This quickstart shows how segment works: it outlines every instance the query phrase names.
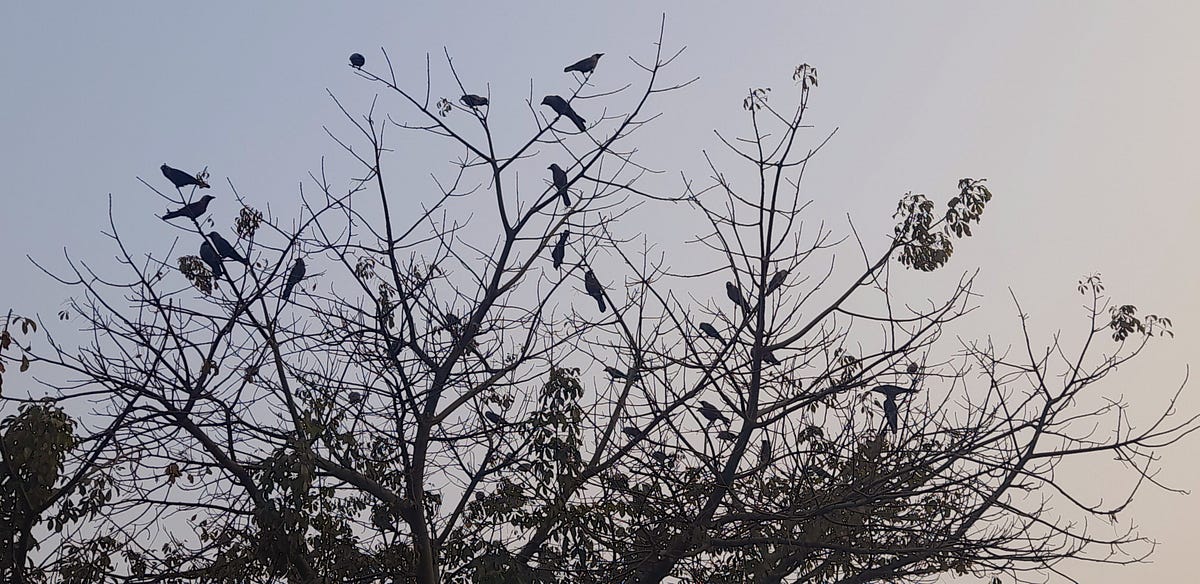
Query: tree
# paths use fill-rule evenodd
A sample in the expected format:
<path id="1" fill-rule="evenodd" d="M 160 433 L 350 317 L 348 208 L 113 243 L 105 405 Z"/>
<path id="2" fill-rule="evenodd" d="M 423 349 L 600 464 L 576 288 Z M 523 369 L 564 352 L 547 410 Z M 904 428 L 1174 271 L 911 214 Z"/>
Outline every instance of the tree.
<path id="1" fill-rule="evenodd" d="M 1 364 L 21 361 L 42 370 L 53 396 L 39 403 L 7 392 L 4 408 L 23 408 L 5 422 L 3 484 L 7 576 L 16 581 L 401 582 L 830 582 L 917 581 L 948 572 L 1021 579 L 1046 573 L 1069 557 L 1116 563 L 1140 558 L 1142 537 L 1131 529 L 1105 533 L 1081 519 L 1114 517 L 1125 506 L 1096 507 L 1073 495 L 1052 471 L 1061 461 L 1098 454 L 1116 456 L 1141 485 L 1153 481 L 1155 453 L 1198 427 L 1198 416 L 1176 420 L 1172 401 L 1149 429 L 1130 428 L 1124 403 L 1087 400 L 1095 385 L 1169 329 L 1170 320 L 1110 302 L 1097 276 L 1079 282 L 1089 306 L 1081 351 L 1057 343 L 1037 350 L 1024 317 L 1025 347 L 1000 351 L 984 340 L 961 343 L 956 321 L 976 307 L 971 273 L 921 308 L 891 281 L 892 270 L 936 271 L 950 262 L 956 240 L 971 236 L 993 194 L 981 179 L 962 178 L 945 204 L 916 193 L 900 198 L 890 244 L 871 252 L 823 227 L 808 231 L 801 178 L 833 133 L 813 136 L 804 121 L 818 76 L 808 64 L 795 69 L 795 108 L 776 108 L 767 88 L 752 90 L 743 102 L 749 136 L 721 139 L 737 172 L 708 156 L 711 185 L 686 180 L 677 194 L 643 186 L 654 174 L 628 142 L 655 114 L 652 103 L 692 83 L 662 81 L 671 61 L 660 40 L 638 92 L 605 78 L 603 65 L 576 78 L 568 121 L 530 95 L 531 136 L 510 149 L 493 130 L 488 109 L 513 98 L 489 94 L 487 107 L 461 106 L 441 88 L 408 89 L 392 69 L 352 71 L 404 108 L 405 114 L 355 116 L 335 98 L 366 150 L 334 137 L 363 174 L 342 191 L 322 172 L 302 195 L 300 217 L 265 215 L 229 186 L 239 204 L 232 246 L 250 265 L 226 264 L 218 278 L 199 256 L 128 250 L 110 219 L 123 276 L 99 275 L 74 259 L 59 280 L 75 292 L 66 313 L 92 335 L 78 350 L 54 341 L 14 343 L 6 325 Z M 462 157 L 439 181 L 440 198 L 422 207 L 397 194 L 418 170 L 389 155 L 389 129 L 454 146 Z M 675 272 L 664 243 L 621 234 L 629 214 L 650 212 L 698 226 L 690 246 L 708 256 L 703 270 Z M 200 215 L 181 230 L 184 250 L 207 244 L 211 220 Z M 49 428 L 56 448 L 30 472 L 25 449 Z M 551 161 L 566 170 L 572 205 L 543 171 Z M 864 260 L 851 274 L 827 264 L 837 252 Z M 569 231 L 561 271 L 550 252 Z M 446 54 L 457 94 L 471 94 Z M 174 207 L 189 203 L 167 190 Z"/>

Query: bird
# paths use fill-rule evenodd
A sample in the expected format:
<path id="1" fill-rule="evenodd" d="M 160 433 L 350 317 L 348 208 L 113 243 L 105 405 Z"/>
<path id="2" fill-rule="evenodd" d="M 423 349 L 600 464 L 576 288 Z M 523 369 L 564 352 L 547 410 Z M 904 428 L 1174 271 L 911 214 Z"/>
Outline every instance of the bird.
<path id="1" fill-rule="evenodd" d="M 606 305 L 604 299 L 602 287 L 591 269 L 588 269 L 585 274 L 585 290 L 588 295 L 596 299 L 598 304 L 599 309 L 602 313 L 606 311 Z"/>
<path id="2" fill-rule="evenodd" d="M 765 438 L 762 441 L 759 456 L 759 465 L 766 465 L 770 463 L 771 459 L 771 445 L 769 439 Z"/>
<path id="3" fill-rule="evenodd" d="M 915 388 L 906 388 L 888 384 L 882 384 L 871 389 L 871 391 L 883 394 L 885 397 L 882 405 L 887 423 L 892 432 L 896 432 L 898 427 L 898 406 L 896 402 L 896 397 L 900 395 L 916 392 Z"/>
<path id="4" fill-rule="evenodd" d="M 365 65 L 365 57 L 358 53 L 352 53 L 349 58 L 350 64 L 353 68 L 360 69 Z"/>
<path id="5" fill-rule="evenodd" d="M 671 458 L 668 454 L 661 450 L 657 450 L 650 454 L 654 460 L 661 464 L 666 464 Z"/>
<path id="6" fill-rule="evenodd" d="M 570 206 L 571 203 L 568 194 L 568 186 L 567 188 L 568 179 L 565 171 L 560 168 L 557 164 L 553 163 L 548 168 L 552 174 L 553 183 L 559 195 L 562 197 L 564 206 Z"/>
<path id="7" fill-rule="evenodd" d="M 626 373 L 616 368 L 611 366 L 605 367 L 605 372 L 609 374 L 612 379 L 620 379 L 624 380 L 628 377 Z"/>
<path id="8" fill-rule="evenodd" d="M 489 101 L 487 97 L 485 97 L 473 94 L 465 94 L 459 99 L 464 105 L 473 109 L 489 105 Z"/>
<path id="9" fill-rule="evenodd" d="M 210 243 L 206 240 L 201 244 L 199 254 L 202 260 L 206 264 L 210 267 L 214 278 L 218 278 L 224 273 L 222 261 L 220 256 Z"/>
<path id="10" fill-rule="evenodd" d="M 553 110 L 560 116 L 564 116 L 570 119 L 578 129 L 582 132 L 586 131 L 585 120 L 580 115 L 576 113 L 568 102 L 560 96 L 556 95 L 548 95 L 543 98 L 541 104 L 549 106 Z"/>
<path id="11" fill-rule="evenodd" d="M 350 404 L 355 404 L 363 400 L 363 394 L 359 392 L 355 391 L 351 391 L 347 397 Z"/>
<path id="12" fill-rule="evenodd" d="M 178 189 L 180 189 L 185 186 L 192 185 L 196 186 L 202 189 L 211 187 L 208 183 L 184 171 L 173 168 L 164 163 L 160 168 L 164 176 Z"/>
<path id="13" fill-rule="evenodd" d="M 163 220 L 168 220 L 179 217 L 184 217 L 195 220 L 205 213 L 209 204 L 215 197 L 211 195 L 204 195 L 198 200 L 187 204 L 177 210 L 169 212 L 162 217 Z"/>
<path id="14" fill-rule="evenodd" d="M 721 342 L 725 342 L 722 337 L 717 330 L 712 324 L 706 322 L 699 325 L 699 329 L 706 335 L 715 339 Z"/>
<path id="15" fill-rule="evenodd" d="M 785 281 L 790 272 L 784 268 L 775 274 L 767 286 L 766 294 L 769 295 L 776 291 Z"/>
<path id="16" fill-rule="evenodd" d="M 635 439 L 639 438 L 643 436 L 643 431 L 633 426 L 625 426 L 622 430 L 623 433 Z"/>
<path id="17" fill-rule="evenodd" d="M 753 355 L 760 357 L 763 362 L 772 365 L 779 365 L 781 362 L 768 347 L 762 347 L 762 348 L 753 352 Z"/>
<path id="18" fill-rule="evenodd" d="M 734 441 L 737 439 L 737 435 L 727 430 L 723 430 L 717 433 L 717 438 L 724 441 Z"/>
<path id="19" fill-rule="evenodd" d="M 740 290 L 733 282 L 727 280 L 726 285 L 727 296 L 736 304 L 746 312 L 750 311 L 749 303 L 747 303 Z"/>
<path id="20" fill-rule="evenodd" d="M 592 55 L 564 68 L 564 72 L 568 73 L 574 71 L 584 74 L 588 74 L 593 72 L 599 60 L 605 53 L 596 53 Z"/>
<path id="21" fill-rule="evenodd" d="M 556 269 L 560 269 L 565 258 L 565 247 L 570 234 L 569 231 L 564 230 L 553 248 L 551 253 L 553 262 L 553 267 Z"/>
<path id="22" fill-rule="evenodd" d="M 282 300 L 286 301 L 289 297 L 292 290 L 305 276 L 306 268 L 303 259 L 297 259 L 289 274 L 281 296 Z"/>
<path id="23" fill-rule="evenodd" d="M 700 414 L 710 422 L 722 421 L 728 424 L 732 421 L 726 416 L 715 406 L 711 403 L 701 399 L 701 406 L 699 410 Z"/>
<path id="24" fill-rule="evenodd" d="M 913 362 L 908 365 L 906 369 L 907 373 L 915 375 L 920 372 L 920 367 L 917 363 Z"/>
<path id="25" fill-rule="evenodd" d="M 505 420 L 502 416 L 492 411 L 488 411 L 484 413 L 485 418 L 495 424 L 504 424 Z"/>
<path id="26" fill-rule="evenodd" d="M 220 256 L 225 259 L 230 259 L 236 261 L 245 265 L 249 265 L 248 260 L 244 257 L 226 240 L 218 233 L 214 231 L 209 233 L 208 236 L 214 247 Z"/>

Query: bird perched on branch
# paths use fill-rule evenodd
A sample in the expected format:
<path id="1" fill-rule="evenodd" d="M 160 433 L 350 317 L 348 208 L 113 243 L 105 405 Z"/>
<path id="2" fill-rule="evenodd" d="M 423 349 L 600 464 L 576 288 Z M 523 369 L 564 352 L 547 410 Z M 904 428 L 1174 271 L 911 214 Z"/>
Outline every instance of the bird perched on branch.
<path id="1" fill-rule="evenodd" d="M 353 68 L 360 69 L 365 65 L 365 57 L 358 53 L 354 53 L 349 56 L 350 64 Z"/>
<path id="2" fill-rule="evenodd" d="M 600 312 L 606 312 L 606 306 L 603 294 L 603 289 L 601 285 L 591 269 L 588 269 L 585 273 L 584 281 L 586 293 L 597 301 Z"/>
<path id="3" fill-rule="evenodd" d="M 287 301 L 292 290 L 304 278 L 306 271 L 306 267 L 303 259 L 297 259 L 290 272 L 281 295 L 282 300 Z"/>
<path id="4" fill-rule="evenodd" d="M 553 163 L 547 168 L 551 171 L 553 183 L 558 193 L 562 198 L 564 206 L 570 206 L 571 203 L 568 194 L 568 179 L 565 171 L 555 163 Z"/>
<path id="5" fill-rule="evenodd" d="M 164 163 L 160 168 L 164 176 L 178 189 L 180 189 L 185 186 L 193 185 L 202 189 L 207 188 L 211 188 L 209 184 L 203 180 L 184 171 L 173 168 Z"/>
<path id="6" fill-rule="evenodd" d="M 762 361 L 770 365 L 779 365 L 781 362 L 768 347 L 762 347 L 761 349 L 752 351 L 752 356 L 760 356 Z"/>
<path id="7" fill-rule="evenodd" d="M 766 295 L 770 295 L 780 287 L 785 281 L 790 272 L 784 268 L 775 274 L 767 286 Z"/>
<path id="8" fill-rule="evenodd" d="M 728 424 L 732 421 L 726 416 L 713 404 L 704 400 L 701 400 L 701 406 L 699 410 L 700 414 L 704 417 L 711 423 L 719 420 Z"/>
<path id="9" fill-rule="evenodd" d="M 626 373 L 614 367 L 610 366 L 606 366 L 605 371 L 612 379 L 617 380 L 617 379 L 624 380 L 628 377 Z"/>
<path id="10" fill-rule="evenodd" d="M 586 131 L 585 120 L 580 115 L 576 113 L 568 102 L 558 95 L 549 95 L 544 97 L 541 103 L 543 105 L 549 106 L 557 115 L 569 118 L 581 132 Z"/>
<path id="11" fill-rule="evenodd" d="M 746 312 L 751 311 L 748 303 L 745 299 L 740 290 L 733 282 L 727 280 L 726 285 L 727 296 L 736 304 Z"/>
<path id="12" fill-rule="evenodd" d="M 706 322 L 699 325 L 699 329 L 706 335 L 715 339 L 721 342 L 725 342 L 722 337 L 717 330 L 712 324 Z"/>
<path id="13" fill-rule="evenodd" d="M 184 217 L 195 220 L 205 213 L 209 204 L 215 197 L 211 195 L 205 195 L 198 200 L 187 204 L 177 210 L 169 212 L 162 217 L 163 220 L 168 220 L 179 217 Z"/>
<path id="14" fill-rule="evenodd" d="M 727 430 L 723 430 L 717 433 L 717 438 L 724 441 L 734 441 L 737 439 L 737 435 Z"/>
<path id="15" fill-rule="evenodd" d="M 565 259 L 565 247 L 570 234 L 566 229 L 564 232 L 560 234 L 559 238 L 553 248 L 551 253 L 553 262 L 553 267 L 556 269 L 560 269 Z"/>
<path id="16" fill-rule="evenodd" d="M 906 388 L 894 385 L 886 384 L 881 384 L 870 390 L 884 395 L 883 407 L 886 420 L 888 425 L 892 432 L 896 432 L 898 427 L 898 406 L 895 399 L 899 396 L 916 392 L 916 388 Z"/>
<path id="17" fill-rule="evenodd" d="M 498 425 L 505 423 L 505 419 L 500 415 L 492 411 L 488 411 L 484 413 L 485 418 L 491 422 Z"/>
<path id="18" fill-rule="evenodd" d="M 245 265 L 249 265 L 248 260 L 244 257 L 226 240 L 218 233 L 214 231 L 209 233 L 208 236 L 218 254 L 225 259 L 230 259 L 236 261 Z"/>
<path id="19" fill-rule="evenodd" d="M 460 100 L 464 105 L 473 109 L 489 105 L 489 100 L 485 97 L 473 94 L 466 94 L 461 97 Z"/>
<path id="20" fill-rule="evenodd" d="M 592 73 L 597 65 L 599 60 L 605 53 L 596 53 L 592 55 L 564 68 L 564 72 L 570 72 L 575 71 L 584 74 Z"/>
<path id="21" fill-rule="evenodd" d="M 223 267 L 221 258 L 217 252 L 207 240 L 201 244 L 199 252 L 200 257 L 204 263 L 208 265 L 212 272 L 213 278 L 218 278 L 224 274 Z"/>
<path id="22" fill-rule="evenodd" d="M 632 426 L 625 426 L 622 430 L 623 433 L 635 439 L 642 437 L 644 434 L 644 432 L 636 427 Z"/>

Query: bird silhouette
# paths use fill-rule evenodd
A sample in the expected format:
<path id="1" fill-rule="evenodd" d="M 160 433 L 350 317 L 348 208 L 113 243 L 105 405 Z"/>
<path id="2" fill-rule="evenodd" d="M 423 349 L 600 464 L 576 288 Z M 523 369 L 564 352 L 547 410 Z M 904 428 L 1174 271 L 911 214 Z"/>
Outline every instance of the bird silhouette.
<path id="1" fill-rule="evenodd" d="M 727 280 L 726 285 L 727 296 L 736 304 L 746 312 L 750 311 L 749 303 L 747 303 L 740 290 L 733 282 Z"/>
<path id="2" fill-rule="evenodd" d="M 214 231 L 209 233 L 208 236 L 214 247 L 220 256 L 225 259 L 230 259 L 236 261 L 245 265 L 249 265 L 248 260 L 244 257 L 227 241 L 218 233 Z"/>
<path id="3" fill-rule="evenodd" d="M 898 425 L 898 413 L 899 409 L 896 400 L 898 396 L 915 392 L 915 388 L 906 388 L 889 384 L 881 384 L 870 390 L 884 395 L 883 406 L 886 422 L 893 433 L 897 431 Z"/>
<path id="4" fill-rule="evenodd" d="M 564 206 L 570 206 L 571 203 L 568 194 L 568 186 L 567 188 L 568 179 L 566 173 L 557 164 L 553 163 L 548 167 L 552 174 L 553 183 L 558 193 L 562 198 Z"/>
<path id="5" fill-rule="evenodd" d="M 759 455 L 759 465 L 766 465 L 770 463 L 772 455 L 771 452 L 771 444 L 768 438 L 764 438 L 761 443 Z"/>
<path id="6" fill-rule="evenodd" d="M 598 280 L 590 268 L 585 273 L 584 284 L 585 282 L 585 290 L 588 295 L 596 299 L 600 311 L 605 313 L 606 309 L 603 293 L 603 289 Z"/>
<path id="7" fill-rule="evenodd" d="M 570 234 L 566 229 L 559 237 L 551 252 L 553 263 L 553 267 L 556 269 L 560 269 L 565 259 L 565 247 Z"/>
<path id="8" fill-rule="evenodd" d="M 762 347 L 761 349 L 756 350 L 751 354 L 754 356 L 759 356 L 763 362 L 772 365 L 777 365 L 782 362 L 774 355 L 773 351 L 766 347 Z"/>
<path id="9" fill-rule="evenodd" d="M 576 113 L 568 102 L 560 96 L 556 95 L 546 95 L 540 104 L 549 106 L 557 115 L 569 118 L 581 132 L 586 131 L 585 120 L 580 115 Z"/>
<path id="10" fill-rule="evenodd" d="M 623 433 L 629 436 L 634 439 L 640 438 L 644 435 L 643 431 L 634 426 L 625 426 L 622 430 Z"/>
<path id="11" fill-rule="evenodd" d="M 195 220 L 205 213 L 209 204 L 215 197 L 211 195 L 204 195 L 198 200 L 187 204 L 177 210 L 169 212 L 161 217 L 164 221 L 179 217 L 184 217 Z"/>
<path id="12" fill-rule="evenodd" d="M 505 419 L 500 415 L 492 411 L 488 411 L 484 413 L 485 418 L 491 422 L 498 425 L 505 423 Z"/>
<path id="13" fill-rule="evenodd" d="M 724 441 L 734 441 L 737 439 L 737 435 L 727 430 L 723 430 L 717 433 L 717 438 Z"/>
<path id="14" fill-rule="evenodd" d="M 671 458 L 667 453 L 661 450 L 657 450 L 651 453 L 651 457 L 656 461 L 661 464 L 666 464 Z"/>
<path id="15" fill-rule="evenodd" d="M 460 100 L 464 105 L 473 109 L 489 105 L 489 100 L 485 97 L 473 94 L 466 94 L 461 97 Z"/>
<path id="16" fill-rule="evenodd" d="M 628 378 L 627 373 L 620 370 L 614 367 L 610 366 L 605 366 L 605 372 L 608 373 L 611 378 L 615 380 L 617 379 L 624 380 Z"/>
<path id="17" fill-rule="evenodd" d="M 767 286 L 766 295 L 770 295 L 780 287 L 785 281 L 790 272 L 784 268 L 775 274 Z"/>
<path id="18" fill-rule="evenodd" d="M 200 257 L 204 263 L 208 265 L 212 272 L 213 277 L 218 278 L 224 274 L 221 258 L 217 252 L 207 240 L 201 244 L 199 252 Z"/>
<path id="19" fill-rule="evenodd" d="M 699 410 L 700 414 L 704 417 L 711 423 L 719 420 L 728 424 L 732 421 L 725 415 L 713 404 L 704 400 L 701 400 L 701 406 Z"/>
<path id="20" fill-rule="evenodd" d="M 287 301 L 293 288 L 304 278 L 306 271 L 306 267 L 303 259 L 297 259 L 290 272 L 281 295 L 282 300 Z"/>
<path id="21" fill-rule="evenodd" d="M 722 337 L 717 330 L 712 324 L 706 322 L 699 325 L 699 329 L 706 335 L 715 339 L 721 342 L 725 342 Z"/>
<path id="22" fill-rule="evenodd" d="M 361 69 L 365 64 L 365 57 L 358 53 L 352 53 L 349 58 L 351 66 L 357 69 Z"/>
<path id="23" fill-rule="evenodd" d="M 178 190 L 186 186 L 193 185 L 202 189 L 211 187 L 208 183 L 184 171 L 173 168 L 164 163 L 160 168 L 163 174 Z"/>
<path id="24" fill-rule="evenodd" d="M 599 60 L 603 55 L 605 53 L 597 53 L 590 56 L 564 68 L 564 72 L 568 72 L 576 71 L 583 74 L 591 73 L 595 68 Z"/>

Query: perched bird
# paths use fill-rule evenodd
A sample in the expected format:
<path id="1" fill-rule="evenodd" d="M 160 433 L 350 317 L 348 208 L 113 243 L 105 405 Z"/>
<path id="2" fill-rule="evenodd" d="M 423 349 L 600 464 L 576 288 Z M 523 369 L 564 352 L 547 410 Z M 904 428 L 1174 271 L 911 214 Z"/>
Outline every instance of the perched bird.
<path id="1" fill-rule="evenodd" d="M 557 164 L 553 163 L 547 168 L 552 172 L 553 183 L 558 193 L 562 197 L 564 206 L 570 206 L 571 203 L 568 194 L 568 186 L 567 188 L 568 179 L 565 171 L 560 168 Z"/>
<path id="2" fill-rule="evenodd" d="M 488 98 L 473 94 L 466 94 L 461 97 L 460 100 L 465 106 L 472 108 L 478 108 L 489 104 Z"/>
<path id="3" fill-rule="evenodd" d="M 737 435 L 727 430 L 722 430 L 717 434 L 717 438 L 724 441 L 734 441 L 737 439 Z"/>
<path id="4" fill-rule="evenodd" d="M 907 373 L 915 375 L 920 372 L 920 367 L 917 363 L 913 362 L 908 365 L 906 369 Z"/>
<path id="5" fill-rule="evenodd" d="M 771 452 L 771 445 L 769 439 L 765 438 L 762 441 L 759 454 L 759 465 L 766 465 L 770 463 L 772 455 Z"/>
<path id="6" fill-rule="evenodd" d="M 726 286 L 727 296 L 736 304 L 746 312 L 750 311 L 749 305 L 743 296 L 739 288 L 732 281 L 727 281 Z"/>
<path id="7" fill-rule="evenodd" d="M 185 205 L 177 210 L 169 212 L 162 217 L 163 220 L 168 220 L 179 217 L 184 217 L 195 220 L 205 213 L 209 204 L 215 197 L 211 195 L 204 195 L 198 200 Z"/>
<path id="8" fill-rule="evenodd" d="M 236 261 L 245 265 L 249 265 L 248 260 L 239 254 L 233 246 L 215 231 L 209 233 L 208 236 L 214 247 L 220 256 L 225 259 L 230 259 Z"/>
<path id="9" fill-rule="evenodd" d="M 635 439 L 642 437 L 644 435 L 643 431 L 633 426 L 625 426 L 622 430 L 623 433 Z"/>
<path id="10" fill-rule="evenodd" d="M 699 325 L 699 329 L 706 335 L 715 339 L 721 342 L 725 342 L 722 337 L 717 330 L 712 324 L 706 322 Z"/>
<path id="11" fill-rule="evenodd" d="M 569 231 L 564 230 L 553 248 L 551 253 L 553 262 L 553 267 L 556 269 L 560 269 L 565 258 L 565 247 L 570 234 Z"/>
<path id="12" fill-rule="evenodd" d="M 728 424 L 732 421 L 726 416 L 715 406 L 711 403 L 701 399 L 701 406 L 699 410 L 700 414 L 710 422 L 722 421 Z"/>
<path id="13" fill-rule="evenodd" d="M 359 403 L 363 398 L 363 394 L 359 392 L 355 391 L 351 391 L 347 397 L 349 403 L 354 404 Z"/>
<path id="14" fill-rule="evenodd" d="M 598 304 L 599 309 L 602 313 L 606 311 L 606 305 L 604 299 L 602 287 L 591 269 L 588 269 L 585 274 L 585 290 L 588 295 L 596 299 Z"/>
<path id="15" fill-rule="evenodd" d="M 763 347 L 759 350 L 755 350 L 752 354 L 756 356 L 760 356 L 762 361 L 770 365 L 779 365 L 781 362 L 768 347 Z"/>
<path id="16" fill-rule="evenodd" d="M 657 450 L 651 453 L 651 457 L 656 461 L 661 464 L 666 464 L 671 458 L 668 454 L 661 450 Z"/>
<path id="17" fill-rule="evenodd" d="M 207 188 L 211 188 L 209 184 L 202 180 L 181 170 L 173 168 L 164 163 L 160 168 L 164 176 L 178 189 L 180 189 L 185 186 L 193 185 L 202 189 Z"/>
<path id="18" fill-rule="evenodd" d="M 491 411 L 486 411 L 484 415 L 486 419 L 495 424 L 504 424 L 505 420 L 502 416 L 496 413 Z"/>
<path id="19" fill-rule="evenodd" d="M 306 268 L 303 259 L 297 259 L 289 274 L 281 296 L 282 300 L 286 301 L 289 297 L 292 290 L 305 277 Z"/>
<path id="20" fill-rule="evenodd" d="M 605 372 L 613 379 L 623 379 L 621 380 L 627 379 L 627 374 L 624 372 L 614 367 L 610 366 L 605 366 Z"/>
<path id="21" fill-rule="evenodd" d="M 357 69 L 361 69 L 365 64 L 365 57 L 358 53 L 352 53 L 349 58 L 351 66 Z"/>
<path id="22" fill-rule="evenodd" d="M 217 252 L 207 240 L 201 244 L 199 252 L 202 261 L 210 267 L 213 277 L 217 278 L 223 275 L 223 266 L 221 258 Z"/>
<path id="23" fill-rule="evenodd" d="M 776 291 L 785 281 L 790 272 L 784 268 L 775 274 L 767 286 L 766 294 L 769 295 Z"/>
<path id="24" fill-rule="evenodd" d="M 599 60 L 603 55 L 605 53 L 597 53 L 590 56 L 564 68 L 564 72 L 568 72 L 576 71 L 583 74 L 590 74 L 595 68 Z"/>
<path id="25" fill-rule="evenodd" d="M 549 106 L 554 112 L 560 116 L 564 116 L 570 119 L 578 129 L 582 132 L 586 131 L 585 120 L 573 110 L 570 104 L 564 99 L 557 95 L 549 95 L 544 97 L 541 104 Z"/>
<path id="26" fill-rule="evenodd" d="M 916 392 L 915 388 L 906 388 L 888 384 L 882 384 L 871 389 L 871 391 L 883 394 L 885 397 L 883 403 L 883 407 L 886 421 L 892 432 L 896 432 L 898 427 L 898 406 L 896 402 L 896 397 L 900 395 Z"/>

